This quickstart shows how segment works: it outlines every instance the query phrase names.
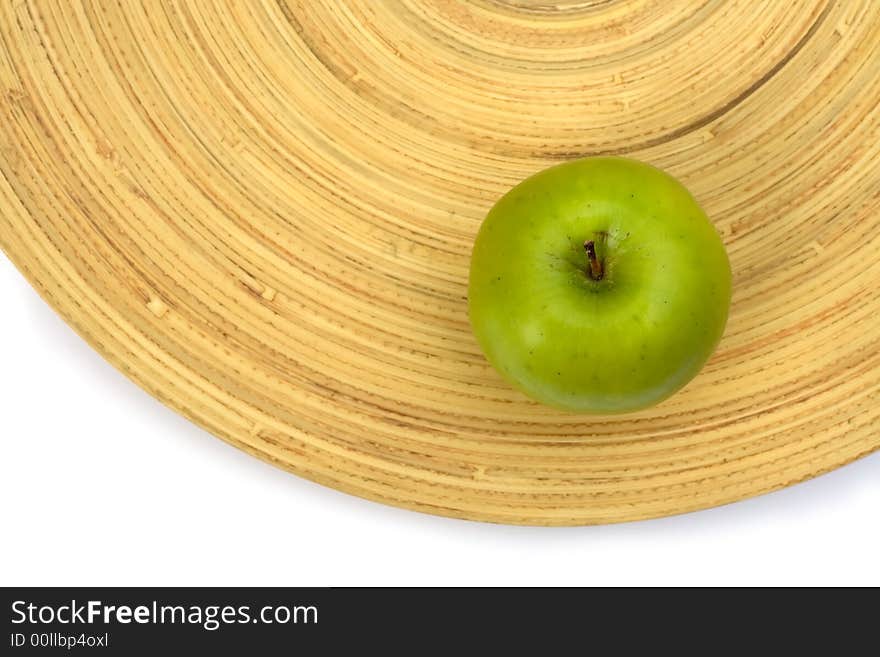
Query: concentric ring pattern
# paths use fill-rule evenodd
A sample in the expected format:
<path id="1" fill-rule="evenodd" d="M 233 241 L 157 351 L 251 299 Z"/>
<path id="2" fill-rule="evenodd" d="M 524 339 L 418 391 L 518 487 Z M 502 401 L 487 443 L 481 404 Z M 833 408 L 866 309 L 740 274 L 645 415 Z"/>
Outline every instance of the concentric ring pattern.
<path id="1" fill-rule="evenodd" d="M 880 3 L 870 0 L 682 0 L 582 1 L 314 0 L 115 2 L 6 0 L 0 4 L 0 246 L 52 306 L 103 355 L 152 394 L 222 438 L 299 475 L 363 497 L 437 514 L 508 523 L 587 524 L 655 517 L 727 503 L 812 477 L 880 448 Z M 520 179 L 556 161 L 599 153 L 627 154 L 669 170 L 691 189 L 715 222 L 730 252 L 735 292 L 727 333 L 711 362 L 687 388 L 654 409 L 627 416 L 595 419 L 538 406 L 505 385 L 482 357 L 468 326 L 465 294 L 471 244 L 483 216 L 498 196 Z"/>

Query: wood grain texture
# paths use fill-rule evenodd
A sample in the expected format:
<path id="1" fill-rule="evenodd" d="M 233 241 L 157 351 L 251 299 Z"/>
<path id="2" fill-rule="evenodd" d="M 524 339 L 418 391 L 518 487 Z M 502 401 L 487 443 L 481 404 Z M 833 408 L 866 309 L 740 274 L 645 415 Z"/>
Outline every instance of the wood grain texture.
<path id="1" fill-rule="evenodd" d="M 306 478 L 373 500 L 443 515 L 507 523 L 586 524 L 649 518 L 723 504 L 805 480 L 880 448 L 880 4 L 874 0 L 608 1 L 448 0 L 72 1 L 5 0 L 0 6 L 0 246 L 45 299 L 108 360 L 156 397 L 230 443 Z M 654 409 L 609 419 L 567 414 L 534 404 L 506 385 L 484 360 L 468 327 L 465 292 L 471 244 L 482 218 L 497 197 L 520 179 L 559 160 L 601 153 L 626 153 L 671 171 L 693 191 L 719 229 L 731 255 L 735 292 L 726 336 L 704 371 L 681 392 Z"/>

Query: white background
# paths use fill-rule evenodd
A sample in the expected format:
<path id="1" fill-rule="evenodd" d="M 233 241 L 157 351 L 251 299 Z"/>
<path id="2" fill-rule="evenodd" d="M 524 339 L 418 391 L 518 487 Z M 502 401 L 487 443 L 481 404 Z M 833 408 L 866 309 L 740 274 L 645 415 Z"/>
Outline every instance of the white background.
<path id="1" fill-rule="evenodd" d="M 184 420 L 135 386 L 97 355 L 48 308 L 4 256 L 0 258 L 0 585 L 710 585 L 880 585 L 880 453 L 815 480 L 764 497 L 684 516 L 618 526 L 575 528 L 528 528 L 499 526 L 432 517 L 360 500 L 291 476 L 238 451 Z"/>

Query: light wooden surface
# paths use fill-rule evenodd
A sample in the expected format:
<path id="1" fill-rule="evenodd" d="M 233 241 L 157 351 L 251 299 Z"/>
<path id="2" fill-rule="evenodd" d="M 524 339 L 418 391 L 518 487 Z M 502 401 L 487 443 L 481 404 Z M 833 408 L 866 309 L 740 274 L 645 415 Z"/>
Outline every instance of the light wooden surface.
<path id="1" fill-rule="evenodd" d="M 559 2 L 480 0 L 177 2 L 5 0 L 0 7 L 0 246 L 52 306 L 103 355 L 152 394 L 225 440 L 297 474 L 366 498 L 438 514 L 509 523 L 588 524 L 656 517 L 727 503 L 810 478 L 880 448 L 880 3 L 871 0 Z M 706 369 L 680 393 L 651 411 L 605 419 L 566 414 L 534 404 L 504 384 L 483 359 L 468 327 L 465 294 L 470 248 L 481 219 L 497 197 L 521 178 L 556 161 L 596 153 L 626 153 L 669 170 L 693 191 L 723 234 L 734 272 L 734 296 L 727 334 Z M 106 463 L 109 468 L 138 468 L 138 463 Z M 71 441 L 90 430 L 71 426 Z"/>

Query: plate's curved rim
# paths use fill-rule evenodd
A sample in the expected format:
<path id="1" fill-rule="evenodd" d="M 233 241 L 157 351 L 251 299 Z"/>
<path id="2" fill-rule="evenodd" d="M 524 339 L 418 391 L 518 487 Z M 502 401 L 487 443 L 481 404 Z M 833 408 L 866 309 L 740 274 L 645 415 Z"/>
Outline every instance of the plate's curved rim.
<path id="1" fill-rule="evenodd" d="M 46 304 L 94 351 L 124 376 L 153 398 L 213 436 L 242 451 L 280 469 L 312 482 L 355 497 L 402 509 L 450 518 L 495 524 L 530 526 L 590 526 L 621 523 L 664 518 L 723 506 L 787 488 L 838 469 L 880 450 L 880 443 L 860 453 L 836 461 L 826 467 L 820 468 L 794 480 L 755 489 L 746 494 L 710 502 L 695 496 L 693 505 L 685 505 L 673 512 L 637 512 L 644 504 L 631 507 L 635 512 L 628 514 L 619 513 L 596 521 L 586 521 L 569 516 L 502 517 L 492 514 L 469 513 L 452 507 L 436 506 L 378 495 L 369 490 L 362 491 L 336 480 L 321 478 L 239 440 L 223 429 L 220 423 L 213 424 L 196 417 L 185 405 L 176 403 L 172 397 L 161 394 L 148 385 L 138 369 L 126 367 L 124 362 L 100 347 L 100 343 L 85 330 L 73 313 L 69 313 L 62 305 L 53 303 L 48 292 L 48 286 L 18 258 L 18 252 L 0 240 L 0 247 L 12 264 Z M 60 291 L 65 289 L 51 277 Z"/>

